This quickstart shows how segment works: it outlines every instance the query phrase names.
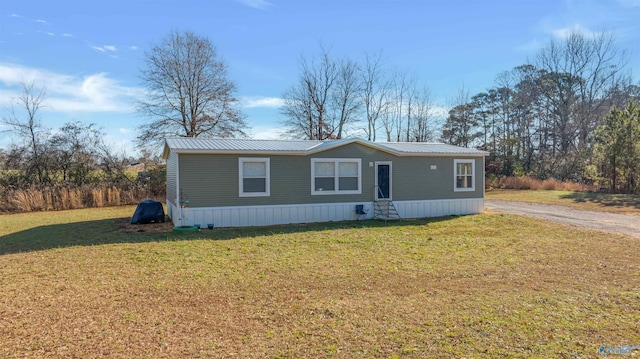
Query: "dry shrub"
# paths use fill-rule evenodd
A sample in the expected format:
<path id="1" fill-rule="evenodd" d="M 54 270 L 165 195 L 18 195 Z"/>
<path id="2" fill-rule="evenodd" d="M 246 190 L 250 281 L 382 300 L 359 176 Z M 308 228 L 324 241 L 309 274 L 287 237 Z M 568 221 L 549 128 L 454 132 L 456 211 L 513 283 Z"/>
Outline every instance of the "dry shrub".
<path id="1" fill-rule="evenodd" d="M 18 211 L 26 212 L 48 210 L 54 209 L 52 198 L 50 193 L 35 189 L 27 189 L 23 190 L 16 190 L 11 197 L 11 203 L 16 207 Z"/>
<path id="2" fill-rule="evenodd" d="M 74 209 L 83 208 L 84 206 L 83 196 L 82 191 L 78 188 L 71 188 L 73 189 L 68 189 L 69 195 L 69 207 L 70 209 Z"/>
<path id="3" fill-rule="evenodd" d="M 69 202 L 69 194 L 65 187 L 61 189 L 58 194 L 59 200 L 59 204 L 57 208 L 57 209 L 61 209 L 66 208 Z"/>
<path id="4" fill-rule="evenodd" d="M 120 196 L 121 194 L 119 189 L 115 187 L 112 187 L 107 189 L 107 204 L 111 206 L 116 206 L 121 204 L 121 200 Z"/>
<path id="5" fill-rule="evenodd" d="M 550 178 L 543 181 L 542 180 L 541 186 L 543 190 L 554 190 L 560 187 L 560 184 L 563 183 L 559 181 L 554 178 Z"/>
<path id="6" fill-rule="evenodd" d="M 143 199 L 154 198 L 145 186 L 126 185 L 121 188 L 102 184 L 80 186 L 56 185 L 45 187 L 34 187 L 23 189 L 13 189 L 0 186 L 0 193 L 6 200 L 1 204 L 0 211 L 7 212 L 25 212 L 55 210 L 77 209 L 81 208 L 115 206 L 139 203 Z"/>
<path id="7" fill-rule="evenodd" d="M 561 182 L 559 189 L 567 191 L 578 191 L 582 192 L 591 191 L 593 192 L 598 191 L 597 190 L 596 186 L 574 182 Z"/>
<path id="8" fill-rule="evenodd" d="M 522 190 L 537 189 L 538 181 L 530 177 L 503 177 L 501 183 L 500 188 Z"/>
<path id="9" fill-rule="evenodd" d="M 91 189 L 91 204 L 95 207 L 104 207 L 105 205 L 104 196 L 104 188 L 95 188 Z"/>
<path id="10" fill-rule="evenodd" d="M 36 210 L 33 206 L 32 199 L 28 191 L 20 190 L 16 190 L 13 194 L 11 201 L 17 208 L 18 211 L 24 212 L 28 212 Z"/>
<path id="11" fill-rule="evenodd" d="M 121 200 L 125 202 L 126 203 L 131 203 L 135 202 L 135 198 L 137 197 L 137 194 L 134 187 L 134 189 L 129 189 L 131 190 L 121 192 Z"/>
<path id="12" fill-rule="evenodd" d="M 553 190 L 576 191 L 592 191 L 595 189 L 590 185 L 569 181 L 560 181 L 554 178 L 550 178 L 545 180 L 540 180 L 526 176 L 524 177 L 500 177 L 495 180 L 492 187 L 503 189 L 528 190 Z"/>
<path id="13" fill-rule="evenodd" d="M 54 197 L 52 192 L 50 191 L 44 191 L 42 192 L 43 204 L 47 206 L 42 210 L 52 210 L 56 209 L 54 205 Z"/>

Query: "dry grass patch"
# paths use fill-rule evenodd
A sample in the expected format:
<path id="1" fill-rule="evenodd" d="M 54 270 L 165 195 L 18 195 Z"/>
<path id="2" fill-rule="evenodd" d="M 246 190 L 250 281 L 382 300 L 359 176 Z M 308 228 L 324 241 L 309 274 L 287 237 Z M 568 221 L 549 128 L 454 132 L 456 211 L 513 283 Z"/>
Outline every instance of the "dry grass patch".
<path id="1" fill-rule="evenodd" d="M 494 189 L 523 190 L 548 190 L 571 191 L 584 191 L 582 192 L 598 190 L 596 186 L 570 181 L 560 181 L 554 178 L 550 178 L 545 180 L 541 180 L 527 176 L 501 176 L 489 178 L 487 180 L 489 188 Z"/>
<path id="2" fill-rule="evenodd" d="M 0 242 L 0 339 L 0 357 L 140 357 L 339 358 L 554 357 L 597 357 L 600 344 L 640 344 L 640 267 L 637 260 L 639 240 L 564 227 L 515 216 L 495 214 L 388 223 L 370 221 L 239 230 L 205 231 L 191 235 L 166 233 L 124 233 L 118 229 L 118 219 L 79 221 L 63 225 L 85 240 L 69 240 L 61 229 L 32 247 L 19 241 L 33 239 L 28 230 L 5 230 Z M 15 217 L 3 223 L 17 222 L 25 218 Z M 98 216 L 89 210 L 84 217 Z"/>
<path id="3" fill-rule="evenodd" d="M 537 190 L 492 190 L 486 192 L 486 199 L 495 199 L 526 202 L 551 204 L 569 206 L 574 208 L 583 210 L 640 215 L 640 196 L 627 194 L 613 194 L 593 192 L 581 192 L 550 190 L 549 191 Z"/>

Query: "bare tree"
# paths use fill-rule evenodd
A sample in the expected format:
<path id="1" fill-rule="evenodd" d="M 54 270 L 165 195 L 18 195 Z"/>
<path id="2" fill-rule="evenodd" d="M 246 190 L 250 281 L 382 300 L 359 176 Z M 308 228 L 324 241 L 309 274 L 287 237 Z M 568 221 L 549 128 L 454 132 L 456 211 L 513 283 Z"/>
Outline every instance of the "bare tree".
<path id="1" fill-rule="evenodd" d="M 321 47 L 320 60 L 312 59 L 310 63 L 302 56 L 300 62 L 301 72 L 298 84 L 291 87 L 284 95 L 285 101 L 281 111 L 287 118 L 283 124 L 288 128 L 291 135 L 302 135 L 306 138 L 320 140 L 334 138 L 334 129 L 329 118 L 329 107 L 331 103 L 331 95 L 338 77 L 337 64 L 329 56 L 329 52 Z"/>
<path id="2" fill-rule="evenodd" d="M 374 57 L 367 55 L 365 58 L 365 63 L 361 70 L 361 80 L 362 86 L 360 94 L 364 110 L 367 125 L 365 132 L 368 140 L 372 141 L 376 141 L 376 132 L 378 128 L 377 120 L 382 119 L 389 108 L 389 102 L 388 95 L 390 86 L 382 67 L 381 55 Z"/>
<path id="3" fill-rule="evenodd" d="M 431 122 L 434 116 L 433 111 L 434 106 L 431 97 L 431 92 L 426 86 L 421 90 L 412 90 L 408 105 L 407 142 L 423 142 L 432 141 L 434 138 L 433 124 Z"/>
<path id="4" fill-rule="evenodd" d="M 79 185 L 90 182 L 93 171 L 97 168 L 96 151 L 101 142 L 104 135 L 93 123 L 86 125 L 78 121 L 79 122 L 67 123 L 54 134 L 48 140 L 52 163 L 55 169 L 62 174 L 62 182 L 70 181 L 77 185 Z"/>
<path id="5" fill-rule="evenodd" d="M 337 130 L 336 139 L 342 138 L 344 127 L 354 120 L 356 114 L 361 107 L 361 102 L 358 93 L 360 87 L 358 75 L 359 69 L 357 63 L 347 59 L 343 59 L 338 65 L 338 74 L 335 89 L 333 93 L 333 107 L 334 113 L 337 123 Z"/>
<path id="6" fill-rule="evenodd" d="M 398 73 L 394 76 L 395 84 L 395 90 L 396 98 L 395 96 L 396 116 L 395 120 L 396 124 L 396 136 L 395 141 L 399 142 L 403 141 L 409 141 L 409 127 L 411 127 L 411 118 L 410 105 L 415 89 L 415 77 L 409 77 L 408 72 L 405 71 Z"/>
<path id="7" fill-rule="evenodd" d="M 601 122 L 612 101 L 612 89 L 618 87 L 625 78 L 623 70 L 628 60 L 626 54 L 617 48 L 612 34 L 604 32 L 589 36 L 574 31 L 562 42 L 552 41 L 540 51 L 537 57 L 537 66 L 542 72 L 540 82 L 541 92 L 545 97 L 546 102 L 551 106 L 554 133 L 553 142 L 554 158 L 560 161 L 553 166 L 560 170 L 558 174 L 563 178 L 575 177 L 580 173 L 585 162 L 583 158 L 589 149 L 588 137 Z"/>
<path id="8" fill-rule="evenodd" d="M 129 163 L 127 156 L 124 150 L 119 153 L 115 150 L 110 145 L 103 141 L 101 141 L 95 148 L 97 156 L 99 160 L 99 167 L 101 170 L 102 176 L 102 180 L 106 183 L 114 185 L 123 185 L 132 184 L 136 182 L 129 178 L 126 172 L 126 169 Z"/>
<path id="9" fill-rule="evenodd" d="M 281 111 L 286 118 L 283 122 L 284 126 L 288 128 L 288 133 L 294 137 L 318 140 L 342 138 L 346 127 L 355 121 L 357 111 L 360 106 L 358 95 L 359 87 L 357 73 L 357 64 L 349 60 L 336 61 L 330 57 L 329 51 L 322 47 L 319 59 L 313 57 L 310 61 L 301 56 L 300 65 L 301 73 L 297 83 L 287 90 L 284 94 L 285 101 Z"/>
<path id="10" fill-rule="evenodd" d="M 48 130 L 44 128 L 38 116 L 41 109 L 43 108 L 46 95 L 46 88 L 34 89 L 34 83 L 21 83 L 22 89 L 22 94 L 15 99 L 15 104 L 12 105 L 10 117 L 3 117 L 1 123 L 7 126 L 24 141 L 24 148 L 17 151 L 23 155 L 19 156 L 25 160 L 25 175 L 30 183 L 33 177 L 39 183 L 45 183 L 50 182 L 50 178 L 46 158 L 47 152 L 45 148 L 48 135 Z M 23 116 L 19 115 L 16 111 L 16 107 L 25 112 Z"/>
<path id="11" fill-rule="evenodd" d="M 173 31 L 146 54 L 146 68 L 141 71 L 141 79 L 147 91 L 138 104 L 138 110 L 150 119 L 140 127 L 139 143 L 144 146 L 160 144 L 167 136 L 195 137 L 202 136 L 217 136 L 224 137 L 243 136 L 247 125 L 241 112 L 236 108 L 238 101 L 235 97 L 236 85 L 228 78 L 227 65 L 218 55 L 215 47 L 208 39 L 189 32 L 179 32 Z"/>
<path id="12" fill-rule="evenodd" d="M 390 103 L 389 112 L 383 118 L 383 125 L 386 136 L 388 142 L 394 141 L 399 142 L 403 140 L 407 140 L 404 133 L 408 125 L 404 122 L 411 122 L 407 116 L 407 101 L 410 96 L 409 92 L 414 84 L 414 79 L 408 77 L 407 72 L 397 72 L 392 77 L 390 83 L 391 85 L 389 103 Z"/>
<path id="13" fill-rule="evenodd" d="M 288 128 L 287 133 L 294 137 L 302 137 L 306 139 L 315 139 L 319 137 L 321 129 L 316 121 L 317 117 L 315 115 L 313 102 L 307 95 L 307 88 L 302 78 L 297 86 L 293 86 L 284 93 L 284 104 L 281 108 L 281 112 L 286 118 L 282 124 Z"/>

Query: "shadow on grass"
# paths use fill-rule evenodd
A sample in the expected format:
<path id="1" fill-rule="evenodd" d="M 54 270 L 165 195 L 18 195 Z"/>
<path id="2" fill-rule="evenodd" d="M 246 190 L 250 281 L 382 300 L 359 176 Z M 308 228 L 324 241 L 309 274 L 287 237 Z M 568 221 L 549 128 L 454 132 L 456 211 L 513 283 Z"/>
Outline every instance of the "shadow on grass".
<path id="1" fill-rule="evenodd" d="M 612 194 L 606 193 L 584 192 L 572 192 L 572 193 L 561 195 L 560 198 L 567 199 L 571 199 L 575 202 L 580 203 L 587 203 L 585 202 L 594 203 L 606 207 L 628 207 L 640 209 L 640 196 L 627 194 Z"/>
<path id="2" fill-rule="evenodd" d="M 263 227 L 204 229 L 199 232 L 189 233 L 175 233 L 168 231 L 153 233 L 146 230 L 145 225 L 140 225 L 138 232 L 127 232 L 122 230 L 122 224 L 128 222 L 129 218 L 120 218 L 41 226 L 5 235 L 0 237 L 0 255 L 77 246 L 90 246 L 110 244 L 192 240 L 199 239 L 221 240 L 295 233 L 301 233 L 330 230 L 366 228 L 379 228 L 409 226 L 415 226 L 451 220 L 460 216 L 452 216 L 418 219 L 408 219 L 397 221 L 366 220 L 304 224 L 279 225 Z"/>

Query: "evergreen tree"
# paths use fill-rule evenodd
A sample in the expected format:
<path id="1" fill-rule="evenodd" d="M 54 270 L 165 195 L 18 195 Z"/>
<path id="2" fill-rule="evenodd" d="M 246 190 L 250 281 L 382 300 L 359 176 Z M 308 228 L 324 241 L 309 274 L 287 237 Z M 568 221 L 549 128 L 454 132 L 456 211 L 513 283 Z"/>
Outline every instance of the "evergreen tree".
<path id="1" fill-rule="evenodd" d="M 594 147 L 594 156 L 601 177 L 610 184 L 611 192 L 623 191 L 629 193 L 634 193 L 638 192 L 640 161 L 640 108 L 637 101 L 629 100 L 625 108 L 621 109 L 614 107 L 604 119 L 603 123 L 596 129 L 593 135 Z"/>

